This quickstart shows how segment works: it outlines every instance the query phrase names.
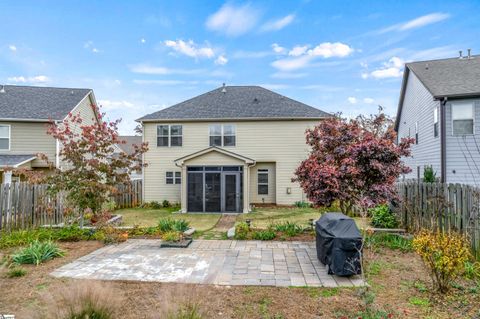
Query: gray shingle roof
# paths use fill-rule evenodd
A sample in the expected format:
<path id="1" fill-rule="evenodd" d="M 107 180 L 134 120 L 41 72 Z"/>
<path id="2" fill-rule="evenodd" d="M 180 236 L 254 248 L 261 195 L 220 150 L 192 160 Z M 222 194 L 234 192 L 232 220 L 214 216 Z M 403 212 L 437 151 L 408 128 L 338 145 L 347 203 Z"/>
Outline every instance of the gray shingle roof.
<path id="1" fill-rule="evenodd" d="M 142 142 L 142 136 L 119 136 L 120 139 L 126 141 L 126 144 L 118 144 L 118 145 L 125 153 L 129 154 L 133 154 L 134 152 L 133 144 L 138 145 L 140 145 Z"/>
<path id="2" fill-rule="evenodd" d="M 444 97 L 465 96 L 480 95 L 480 55 L 476 55 L 471 58 L 454 58 L 426 61 L 407 63 L 406 67 L 414 73 L 435 98 Z"/>
<path id="3" fill-rule="evenodd" d="M 319 118 L 330 117 L 331 114 L 258 86 L 225 86 L 226 93 L 222 92 L 223 88 L 221 87 L 180 103 L 154 113 L 141 117 L 138 121 L 171 120 L 175 119 L 182 120 L 235 119 L 282 119 Z"/>
<path id="4" fill-rule="evenodd" d="M 14 166 L 31 159 L 33 160 L 36 156 L 34 155 L 1 155 L 0 153 L 0 167 L 14 167 Z"/>
<path id="5" fill-rule="evenodd" d="M 4 85 L 5 93 L 0 93 L 0 119 L 24 119 L 37 120 L 39 119 L 46 120 L 50 119 L 55 120 L 63 120 L 68 114 L 91 90 L 87 89 L 61 88 L 24 86 Z"/>

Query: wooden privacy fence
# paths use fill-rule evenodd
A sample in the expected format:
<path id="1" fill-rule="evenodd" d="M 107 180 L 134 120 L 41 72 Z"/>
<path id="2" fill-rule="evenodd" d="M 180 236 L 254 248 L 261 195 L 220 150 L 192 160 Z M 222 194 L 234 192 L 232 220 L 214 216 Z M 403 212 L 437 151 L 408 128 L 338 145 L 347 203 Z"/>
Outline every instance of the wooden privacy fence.
<path id="1" fill-rule="evenodd" d="M 461 184 L 427 183 L 413 181 L 397 183 L 398 192 L 400 199 L 398 207 L 398 214 L 404 226 L 410 231 L 416 231 L 422 228 L 445 231 L 455 231 L 467 236 L 471 242 L 472 249 L 477 258 L 480 258 L 480 188 Z"/>
<path id="2" fill-rule="evenodd" d="M 53 225 L 63 223 L 66 211 L 66 198 L 65 194 L 59 194 L 53 197 L 47 193 L 47 185 L 34 185 L 22 182 L 15 182 L 10 184 L 0 184 L 0 230 L 25 229 L 34 228 L 43 225 Z M 116 185 L 119 192 L 110 198 L 116 202 L 117 208 L 128 208 L 138 206 L 142 201 L 142 180 L 136 180 L 126 185 Z"/>

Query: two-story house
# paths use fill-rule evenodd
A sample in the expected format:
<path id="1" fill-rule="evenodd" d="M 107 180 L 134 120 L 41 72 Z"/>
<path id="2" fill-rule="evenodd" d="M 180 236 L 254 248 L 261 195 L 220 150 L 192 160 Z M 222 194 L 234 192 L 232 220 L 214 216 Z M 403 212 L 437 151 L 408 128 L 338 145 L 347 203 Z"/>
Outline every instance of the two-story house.
<path id="1" fill-rule="evenodd" d="M 480 56 L 472 56 L 469 51 L 469 55 L 454 58 L 407 63 L 405 67 L 395 126 L 399 138 L 410 136 L 416 140 L 412 147 L 412 157 L 403 159 L 413 171 L 404 178 L 422 178 L 425 166 L 432 166 L 437 176 L 442 182 L 480 185 L 480 124 L 480 68 Z"/>
<path id="2" fill-rule="evenodd" d="M 98 119 L 95 109 L 96 102 L 92 89 L 86 89 L 41 87 L 0 85 L 0 183 L 9 183 L 12 179 L 12 174 L 10 170 L 5 171 L 5 167 L 14 168 L 25 167 L 36 170 L 48 170 L 48 165 L 45 161 L 38 158 L 37 154 L 41 153 L 47 155 L 48 159 L 57 167 L 61 167 L 61 161 L 59 157 L 60 143 L 47 133 L 47 126 L 50 121 L 60 122 L 68 118 L 69 113 L 82 116 L 82 125 L 88 125 Z M 77 129 L 78 125 L 74 125 L 73 130 Z"/>
<path id="3" fill-rule="evenodd" d="M 299 185 L 291 181 L 295 170 L 303 159 L 305 159 L 309 150 L 305 142 L 305 129 L 311 128 L 321 120 L 331 115 L 320 110 L 258 86 L 224 86 L 214 90 L 159 111 L 145 116 L 138 120 L 143 126 L 143 141 L 149 143 L 149 151 L 144 154 L 144 161 L 148 166 L 143 170 L 144 201 L 160 201 L 165 200 L 180 203 L 182 212 L 248 212 L 252 204 L 269 204 L 290 205 L 306 199 Z"/>

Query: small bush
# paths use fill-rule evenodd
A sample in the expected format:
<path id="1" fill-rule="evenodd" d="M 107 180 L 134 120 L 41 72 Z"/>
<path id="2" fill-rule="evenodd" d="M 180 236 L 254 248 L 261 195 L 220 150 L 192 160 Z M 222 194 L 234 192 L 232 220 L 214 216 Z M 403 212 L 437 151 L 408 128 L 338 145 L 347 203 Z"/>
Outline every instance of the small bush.
<path id="1" fill-rule="evenodd" d="M 161 235 L 161 239 L 168 242 L 177 242 L 181 240 L 182 239 L 182 235 L 181 232 L 175 231 L 171 230 L 173 231 L 168 231 L 164 233 Z"/>
<path id="2" fill-rule="evenodd" d="M 28 246 L 22 249 L 17 253 L 12 256 L 13 261 L 18 264 L 33 264 L 38 265 L 43 262 L 54 258 L 59 257 L 64 255 L 63 251 L 54 243 L 50 241 L 45 242 L 35 241 Z"/>
<path id="3" fill-rule="evenodd" d="M 159 220 L 158 227 L 161 232 L 167 232 L 171 230 L 173 230 L 174 223 L 175 223 L 173 219 L 169 218 L 163 218 Z"/>
<path id="4" fill-rule="evenodd" d="M 178 219 L 173 221 L 172 229 L 177 231 L 182 232 L 187 231 L 185 230 L 189 229 L 189 222 L 183 219 Z"/>
<path id="5" fill-rule="evenodd" d="M 415 250 L 421 257 L 430 272 L 435 288 L 442 292 L 448 291 L 453 280 L 464 271 L 465 264 L 471 257 L 468 243 L 462 235 L 455 233 L 442 233 L 423 230 L 414 237 L 413 242 L 413 246 Z"/>
<path id="6" fill-rule="evenodd" d="M 274 229 L 279 232 L 282 232 L 289 237 L 291 237 L 295 236 L 303 231 L 302 227 L 297 224 L 293 222 L 287 221 L 279 223 L 273 225 L 273 229 Z"/>
<path id="7" fill-rule="evenodd" d="M 464 276 L 469 279 L 480 279 L 480 262 L 476 261 L 475 262 L 467 261 L 464 265 Z"/>
<path id="8" fill-rule="evenodd" d="M 432 167 L 433 166 L 425 166 L 424 168 L 423 177 L 423 181 L 427 183 L 434 183 L 436 180 L 436 174 Z"/>
<path id="9" fill-rule="evenodd" d="M 371 219 L 371 223 L 373 227 L 384 228 L 394 228 L 398 227 L 398 222 L 395 215 L 394 214 L 386 204 L 385 204 L 377 206 L 369 211 L 372 217 Z"/>
<path id="10" fill-rule="evenodd" d="M 297 201 L 294 203 L 295 207 L 302 208 L 308 208 L 312 206 L 309 202 L 303 201 Z"/>
<path id="11" fill-rule="evenodd" d="M 111 201 L 105 202 L 102 206 L 102 210 L 109 211 L 109 212 L 113 212 L 116 208 L 117 206 L 115 201 L 113 200 L 109 200 Z"/>
<path id="12" fill-rule="evenodd" d="M 167 200 L 163 200 L 162 203 L 162 207 L 165 208 L 171 207 L 171 205 L 169 201 Z"/>
<path id="13" fill-rule="evenodd" d="M 162 204 L 161 204 L 157 201 L 153 201 L 149 202 L 144 202 L 141 206 L 141 208 L 152 209 L 158 209 L 162 208 Z"/>
<path id="14" fill-rule="evenodd" d="M 242 240 L 246 240 L 248 237 L 250 229 L 247 223 L 243 222 L 239 223 L 235 226 L 235 239 Z"/>
<path id="15" fill-rule="evenodd" d="M 252 235 L 252 238 L 256 240 L 271 240 L 275 238 L 276 236 L 275 232 L 271 230 L 261 230 L 257 231 L 254 231 Z"/>
<path id="16" fill-rule="evenodd" d="M 18 267 L 17 267 L 10 269 L 7 273 L 7 277 L 12 278 L 21 277 L 25 276 L 27 272 L 26 271 L 25 269 Z"/>

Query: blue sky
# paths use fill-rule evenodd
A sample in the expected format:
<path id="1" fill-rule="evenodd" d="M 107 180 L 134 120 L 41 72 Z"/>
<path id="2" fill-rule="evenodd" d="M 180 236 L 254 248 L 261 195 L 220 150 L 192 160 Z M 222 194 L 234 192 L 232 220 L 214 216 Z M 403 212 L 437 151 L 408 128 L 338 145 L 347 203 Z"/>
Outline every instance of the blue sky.
<path id="1" fill-rule="evenodd" d="M 260 85 L 329 112 L 341 112 L 348 116 L 374 112 L 380 103 L 391 116 L 395 114 L 404 62 L 457 56 L 459 50 L 472 49 L 474 54 L 480 52 L 480 1 L 254 1 L 250 2 L 230 1 L 85 1 L 0 1 L 0 84 L 30 85 L 93 88 L 99 103 L 111 119 L 122 118 L 121 133 L 131 134 L 137 118 L 220 86 L 224 81 L 228 85 Z"/>

